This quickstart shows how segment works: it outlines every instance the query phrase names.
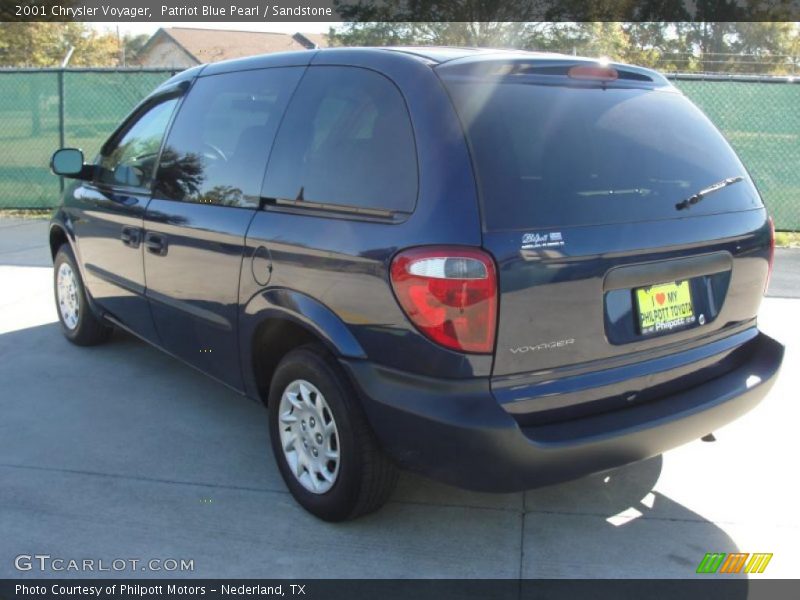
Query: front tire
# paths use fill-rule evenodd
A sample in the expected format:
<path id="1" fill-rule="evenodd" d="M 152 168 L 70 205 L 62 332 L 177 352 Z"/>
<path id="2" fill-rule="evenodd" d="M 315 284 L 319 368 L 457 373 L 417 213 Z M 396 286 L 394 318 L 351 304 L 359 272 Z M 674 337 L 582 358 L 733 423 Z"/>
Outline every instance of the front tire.
<path id="1" fill-rule="evenodd" d="M 74 255 L 68 244 L 62 244 L 58 250 L 54 262 L 54 291 L 57 310 L 63 333 L 68 340 L 77 345 L 88 346 L 100 344 L 108 340 L 112 331 L 111 327 L 107 325 L 93 313 L 88 303 L 86 293 Z"/>
<path id="2" fill-rule="evenodd" d="M 292 495 L 307 510 L 325 521 L 344 521 L 372 512 L 384 504 L 392 493 L 398 477 L 397 470 L 380 448 L 362 410 L 354 389 L 338 364 L 320 345 L 309 345 L 294 350 L 285 356 L 276 370 L 271 383 L 269 397 L 269 423 L 272 448 L 282 476 Z"/>

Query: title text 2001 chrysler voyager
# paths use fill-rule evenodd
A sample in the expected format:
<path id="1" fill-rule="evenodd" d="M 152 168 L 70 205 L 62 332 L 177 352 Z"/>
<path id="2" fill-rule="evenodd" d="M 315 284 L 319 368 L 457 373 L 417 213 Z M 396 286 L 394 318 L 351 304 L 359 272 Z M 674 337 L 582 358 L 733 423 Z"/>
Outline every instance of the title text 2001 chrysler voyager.
<path id="1" fill-rule="evenodd" d="M 65 336 L 80 346 L 106 341 L 113 326 L 125 329 L 254 399 L 267 402 L 272 446 L 283 478 L 298 502 L 321 519 L 344 520 L 378 508 L 392 492 L 398 465 L 473 490 L 512 491 L 577 477 L 648 457 L 697 438 L 743 414 L 768 393 L 782 361 L 783 347 L 757 329 L 756 315 L 772 264 L 774 233 L 762 202 L 744 166 L 709 120 L 659 74 L 642 68 L 557 55 L 437 48 L 327 49 L 271 55 L 195 67 L 172 78 L 148 96 L 116 130 L 90 165 L 78 149 L 60 149 L 52 159 L 53 172 L 72 179 L 50 225 L 57 302 Z"/>

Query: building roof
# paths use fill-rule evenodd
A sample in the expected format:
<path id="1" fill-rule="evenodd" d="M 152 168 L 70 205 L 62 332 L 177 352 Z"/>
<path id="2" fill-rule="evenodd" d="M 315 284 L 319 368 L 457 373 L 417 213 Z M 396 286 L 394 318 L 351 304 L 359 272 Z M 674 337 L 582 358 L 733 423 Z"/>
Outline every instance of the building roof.
<path id="1" fill-rule="evenodd" d="M 300 50 L 327 46 L 327 37 L 323 34 L 312 34 L 298 33 L 291 35 L 280 33 L 194 28 L 171 27 L 159 29 L 150 39 L 142 50 L 142 54 L 160 39 L 169 39 L 199 63 L 205 63 L 238 58 L 255 55 L 285 51 Z"/>

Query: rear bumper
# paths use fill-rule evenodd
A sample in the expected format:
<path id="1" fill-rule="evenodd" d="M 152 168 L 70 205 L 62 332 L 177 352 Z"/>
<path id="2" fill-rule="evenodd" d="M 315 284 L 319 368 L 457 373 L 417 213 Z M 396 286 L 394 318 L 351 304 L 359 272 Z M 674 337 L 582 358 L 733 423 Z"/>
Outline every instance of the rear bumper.
<path id="1" fill-rule="evenodd" d="M 682 392 L 645 403 L 591 416 L 549 424 L 523 427 L 499 405 L 492 395 L 488 379 L 444 380 L 423 377 L 386 369 L 365 361 L 343 361 L 360 392 L 366 413 L 385 450 L 402 466 L 459 487 L 480 491 L 511 492 L 571 479 L 647 458 L 700 437 L 734 420 L 756 406 L 772 388 L 783 359 L 784 346 L 760 332 L 754 339 L 739 349 L 747 357 L 737 368 L 722 376 Z"/>

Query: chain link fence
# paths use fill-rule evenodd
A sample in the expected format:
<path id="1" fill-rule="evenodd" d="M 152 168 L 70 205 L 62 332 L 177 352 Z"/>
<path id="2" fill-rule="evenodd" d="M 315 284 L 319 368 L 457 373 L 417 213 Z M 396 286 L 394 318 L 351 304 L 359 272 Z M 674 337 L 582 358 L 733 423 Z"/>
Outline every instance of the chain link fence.
<path id="1" fill-rule="evenodd" d="M 659 55 L 655 61 L 647 65 L 664 73 L 672 72 L 679 73 L 739 74 L 769 76 L 779 75 L 794 76 L 800 75 L 800 54 L 746 53 L 731 52 L 725 53 L 702 53 L 685 52 L 665 52 Z"/>
<path id="2" fill-rule="evenodd" d="M 0 208 L 49 208 L 55 206 L 59 197 L 59 180 L 48 171 L 49 156 L 60 146 L 80 147 L 89 159 L 94 156 L 107 136 L 140 99 L 175 72 L 170 70 L 43 69 L 42 70 L 0 70 L 0 194 Z M 800 86 L 792 77 L 775 78 L 736 76 L 669 75 L 675 85 L 704 110 L 728 138 L 752 174 L 780 230 L 800 230 Z"/>
<path id="3" fill-rule="evenodd" d="M 671 75 L 672 82 L 701 108 L 725 135 L 747 167 L 779 229 L 794 231 L 800 230 L 800 81 L 790 77 L 765 77 L 692 75 Z"/>
<path id="4" fill-rule="evenodd" d="M 58 203 L 60 191 L 60 180 L 49 172 L 49 159 L 54 150 L 62 146 L 79 147 L 91 160 L 110 133 L 137 103 L 156 86 L 174 74 L 175 70 L 43 69 L 0 69 L 0 204 L 0 208 L 51 208 Z"/>

